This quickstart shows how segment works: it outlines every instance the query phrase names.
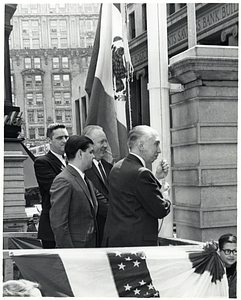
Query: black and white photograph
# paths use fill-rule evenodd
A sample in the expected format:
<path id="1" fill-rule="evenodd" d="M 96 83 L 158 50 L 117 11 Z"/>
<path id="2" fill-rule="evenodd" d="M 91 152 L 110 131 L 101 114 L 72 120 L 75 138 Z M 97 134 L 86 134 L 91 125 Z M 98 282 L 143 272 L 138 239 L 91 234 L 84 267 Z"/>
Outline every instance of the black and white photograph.
<path id="1" fill-rule="evenodd" d="M 171 2 L 143 3 L 51 2 L 18 1 L 11 3 L 2 3 L 3 36 L 4 50 L 2 57 L 4 73 L 2 85 L 3 89 L 4 129 L 1 187 L 2 201 L 2 219 L 0 232 L 2 236 L 2 297 L 45 297 L 54 298 L 73 297 L 98 299 L 133 298 L 227 298 L 239 298 L 241 289 L 238 280 L 237 240 L 240 226 L 238 218 L 240 167 L 238 141 L 241 137 L 238 127 L 239 105 L 239 0 L 183 3 Z"/>

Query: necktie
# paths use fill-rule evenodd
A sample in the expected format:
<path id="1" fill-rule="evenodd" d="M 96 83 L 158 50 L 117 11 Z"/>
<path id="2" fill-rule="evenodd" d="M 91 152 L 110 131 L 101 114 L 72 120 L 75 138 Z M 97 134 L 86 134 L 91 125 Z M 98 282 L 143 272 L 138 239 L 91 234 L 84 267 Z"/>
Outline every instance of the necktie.
<path id="1" fill-rule="evenodd" d="M 107 186 L 107 178 L 105 173 L 101 162 L 98 163 L 98 164 L 100 172 L 102 176 L 104 182 Z"/>
<path id="2" fill-rule="evenodd" d="M 88 177 L 87 179 L 86 175 L 84 175 L 84 179 L 88 189 L 91 195 L 91 193 L 90 186 L 88 181 Z"/>
<path id="3" fill-rule="evenodd" d="M 62 155 L 62 163 L 66 168 L 67 163 L 67 159 L 65 155 Z"/>

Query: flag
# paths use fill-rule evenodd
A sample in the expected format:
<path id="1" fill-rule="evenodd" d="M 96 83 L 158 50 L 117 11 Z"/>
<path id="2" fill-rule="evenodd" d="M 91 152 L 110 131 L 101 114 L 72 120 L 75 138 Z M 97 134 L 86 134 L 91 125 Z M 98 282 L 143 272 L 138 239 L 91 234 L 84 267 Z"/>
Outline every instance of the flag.
<path id="1" fill-rule="evenodd" d="M 226 274 L 222 272 L 216 276 L 212 269 L 218 267 L 212 263 L 220 259 L 218 253 L 209 253 L 209 259 L 207 259 L 207 251 L 203 249 L 198 245 L 181 246 L 139 247 L 113 248 L 65 249 L 59 249 L 11 250 L 10 255 L 18 268 L 25 279 L 37 282 L 41 285 L 41 291 L 44 296 L 55 297 L 90 297 L 94 298 L 103 297 L 110 297 L 114 298 L 119 297 L 136 297 L 147 298 L 151 297 L 170 298 L 203 298 L 228 297 L 228 286 Z M 202 268 L 199 267 L 201 254 L 205 257 L 205 267 L 202 261 Z"/>
<path id="2" fill-rule="evenodd" d="M 126 103 L 130 94 L 128 91 L 128 81 L 129 75 L 133 70 L 131 63 L 126 34 L 126 29 L 125 22 L 122 21 L 122 15 L 120 9 L 120 4 L 112 3 L 103 3 L 100 8 L 100 12 L 93 49 L 93 51 L 87 76 L 85 89 L 90 98 L 86 123 L 85 125 L 99 125 L 104 129 L 109 143 L 114 161 L 117 161 L 126 156 L 128 152 L 127 143 L 127 134 Z"/>

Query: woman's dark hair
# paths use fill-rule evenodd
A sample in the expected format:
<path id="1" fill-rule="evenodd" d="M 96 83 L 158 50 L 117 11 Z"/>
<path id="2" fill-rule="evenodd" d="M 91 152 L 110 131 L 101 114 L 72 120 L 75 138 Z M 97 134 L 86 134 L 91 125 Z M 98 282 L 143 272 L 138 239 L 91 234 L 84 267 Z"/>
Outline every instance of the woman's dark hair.
<path id="1" fill-rule="evenodd" d="M 65 152 L 68 159 L 69 160 L 75 158 L 77 152 L 80 148 L 82 151 L 86 151 L 87 148 L 89 148 L 90 144 L 93 144 L 93 141 L 89 138 L 85 136 L 75 135 L 71 135 L 73 136 L 70 136 L 65 145 Z"/>
<path id="2" fill-rule="evenodd" d="M 220 237 L 218 241 L 219 245 L 219 249 L 222 250 L 224 245 L 227 243 L 237 243 L 237 237 L 230 233 L 226 234 L 225 234 Z"/>

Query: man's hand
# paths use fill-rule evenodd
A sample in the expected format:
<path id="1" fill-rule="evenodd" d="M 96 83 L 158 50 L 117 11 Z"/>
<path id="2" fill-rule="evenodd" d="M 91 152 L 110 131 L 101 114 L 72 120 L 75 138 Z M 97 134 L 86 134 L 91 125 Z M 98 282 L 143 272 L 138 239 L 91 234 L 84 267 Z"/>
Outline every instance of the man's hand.
<path id="1" fill-rule="evenodd" d="M 168 175 L 169 169 L 169 165 L 167 161 L 163 159 L 162 159 L 159 163 L 156 169 L 156 176 L 158 180 L 160 180 L 164 178 Z"/>

